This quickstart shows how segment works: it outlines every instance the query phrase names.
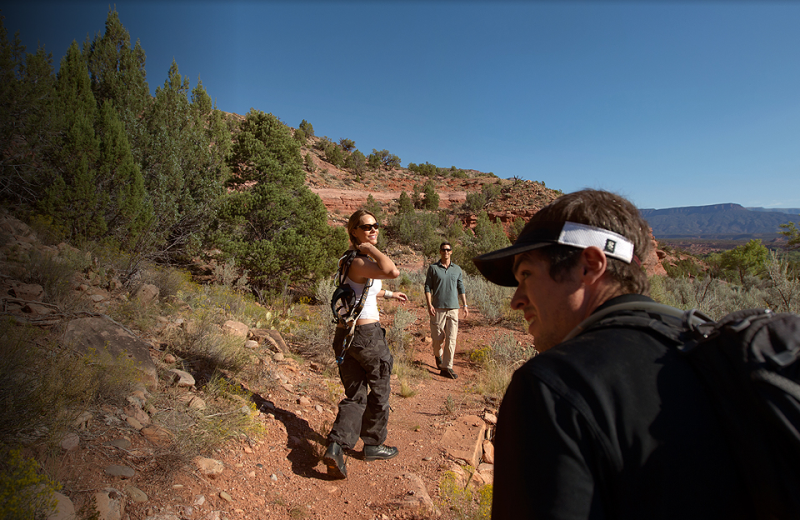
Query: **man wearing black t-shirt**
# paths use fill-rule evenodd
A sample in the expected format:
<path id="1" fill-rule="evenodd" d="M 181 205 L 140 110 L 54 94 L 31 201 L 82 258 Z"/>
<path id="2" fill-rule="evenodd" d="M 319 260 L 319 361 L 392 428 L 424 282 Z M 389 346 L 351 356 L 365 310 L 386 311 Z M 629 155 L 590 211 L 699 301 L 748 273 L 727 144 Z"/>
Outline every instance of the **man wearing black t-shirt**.
<path id="1" fill-rule="evenodd" d="M 756 518 L 744 486 L 706 393 L 685 359 L 648 330 L 622 328 L 582 329 L 582 321 L 615 305 L 648 302 L 649 282 L 640 262 L 652 249 L 649 227 L 632 203 L 612 193 L 592 189 L 565 195 L 533 216 L 512 246 L 476 257 L 473 261 L 487 279 L 500 285 L 517 287 L 511 302 L 512 308 L 522 311 L 539 354 L 516 371 L 501 404 L 495 440 L 495 473 L 492 520 L 517 519 L 737 519 Z M 634 310 L 618 311 L 619 306 L 608 315 L 622 312 L 668 322 L 672 318 Z"/>

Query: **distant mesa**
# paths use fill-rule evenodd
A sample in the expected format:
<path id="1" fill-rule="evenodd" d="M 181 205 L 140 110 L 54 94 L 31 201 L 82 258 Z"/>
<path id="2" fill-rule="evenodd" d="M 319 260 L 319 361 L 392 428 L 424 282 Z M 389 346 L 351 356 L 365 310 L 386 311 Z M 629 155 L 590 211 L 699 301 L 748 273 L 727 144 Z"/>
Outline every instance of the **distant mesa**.
<path id="1" fill-rule="evenodd" d="M 775 208 L 747 208 L 735 203 L 713 205 L 669 208 L 663 209 L 640 209 L 641 214 L 651 226 L 656 239 L 682 238 L 751 239 L 755 238 L 772 239 L 780 237 L 780 224 L 800 221 L 800 209 L 792 208 L 781 209 Z"/>

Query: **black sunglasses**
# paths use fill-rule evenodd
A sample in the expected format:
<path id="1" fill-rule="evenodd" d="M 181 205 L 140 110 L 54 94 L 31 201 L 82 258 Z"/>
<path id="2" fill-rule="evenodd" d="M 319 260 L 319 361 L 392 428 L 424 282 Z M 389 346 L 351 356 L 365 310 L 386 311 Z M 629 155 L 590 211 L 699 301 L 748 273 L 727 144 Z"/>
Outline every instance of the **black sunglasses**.
<path id="1" fill-rule="evenodd" d="M 375 230 L 379 229 L 380 225 L 376 222 L 377 223 L 369 224 L 363 224 L 358 226 L 358 228 L 364 231 L 368 231 L 372 229 L 376 229 Z"/>
<path id="2" fill-rule="evenodd" d="M 450 252 L 453 250 L 449 248 L 442 248 L 441 250 L 444 252 Z"/>

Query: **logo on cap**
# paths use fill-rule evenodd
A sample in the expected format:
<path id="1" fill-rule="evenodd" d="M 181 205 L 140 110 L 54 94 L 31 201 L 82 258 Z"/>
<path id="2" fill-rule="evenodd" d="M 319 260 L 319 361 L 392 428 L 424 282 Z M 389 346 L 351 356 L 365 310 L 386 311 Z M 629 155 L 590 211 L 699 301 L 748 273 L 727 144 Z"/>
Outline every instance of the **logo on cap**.
<path id="1" fill-rule="evenodd" d="M 604 251 L 610 253 L 614 253 L 616 243 L 615 241 L 611 239 L 607 239 L 604 247 Z"/>

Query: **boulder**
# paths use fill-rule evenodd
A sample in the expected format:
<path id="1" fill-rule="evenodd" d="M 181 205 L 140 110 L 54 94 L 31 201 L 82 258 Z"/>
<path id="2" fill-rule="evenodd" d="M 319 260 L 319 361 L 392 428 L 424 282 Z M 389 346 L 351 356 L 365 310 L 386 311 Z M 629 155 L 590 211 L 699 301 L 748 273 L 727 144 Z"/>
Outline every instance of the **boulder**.
<path id="1" fill-rule="evenodd" d="M 156 368 L 150 356 L 149 345 L 106 317 L 91 317 L 77 319 L 70 321 L 62 338 L 63 343 L 75 349 L 84 354 L 93 356 L 100 363 L 107 366 L 123 364 L 130 364 L 138 370 L 144 383 L 151 387 L 155 387 L 158 381 Z"/>
<path id="2" fill-rule="evenodd" d="M 25 284 L 21 283 L 15 285 L 12 290 L 14 297 L 28 301 L 41 301 L 44 296 L 44 289 L 39 284 Z"/>
<path id="3" fill-rule="evenodd" d="M 76 517 L 76 513 L 73 502 L 66 496 L 55 491 L 53 498 L 56 503 L 54 511 L 47 516 L 46 520 L 74 520 Z"/>
<path id="4" fill-rule="evenodd" d="M 105 490 L 95 493 L 94 498 L 99 520 L 121 520 L 125 511 L 125 495 L 117 490 L 112 488 L 106 488 Z"/>
<path id="5" fill-rule="evenodd" d="M 223 325 L 223 330 L 230 334 L 244 338 L 247 338 L 249 327 L 243 323 L 237 321 L 231 320 L 227 320 Z"/>
<path id="6" fill-rule="evenodd" d="M 138 299 L 142 304 L 146 304 L 151 302 L 157 299 L 159 295 L 159 288 L 151 284 L 143 284 L 135 291 L 134 298 Z"/>
<path id="7" fill-rule="evenodd" d="M 449 456 L 455 459 L 464 461 L 474 467 L 477 467 L 480 461 L 483 450 L 483 441 L 485 437 L 486 423 L 480 417 L 473 415 L 468 415 L 459 418 L 446 430 L 442 438 L 441 445 L 447 452 Z"/>

